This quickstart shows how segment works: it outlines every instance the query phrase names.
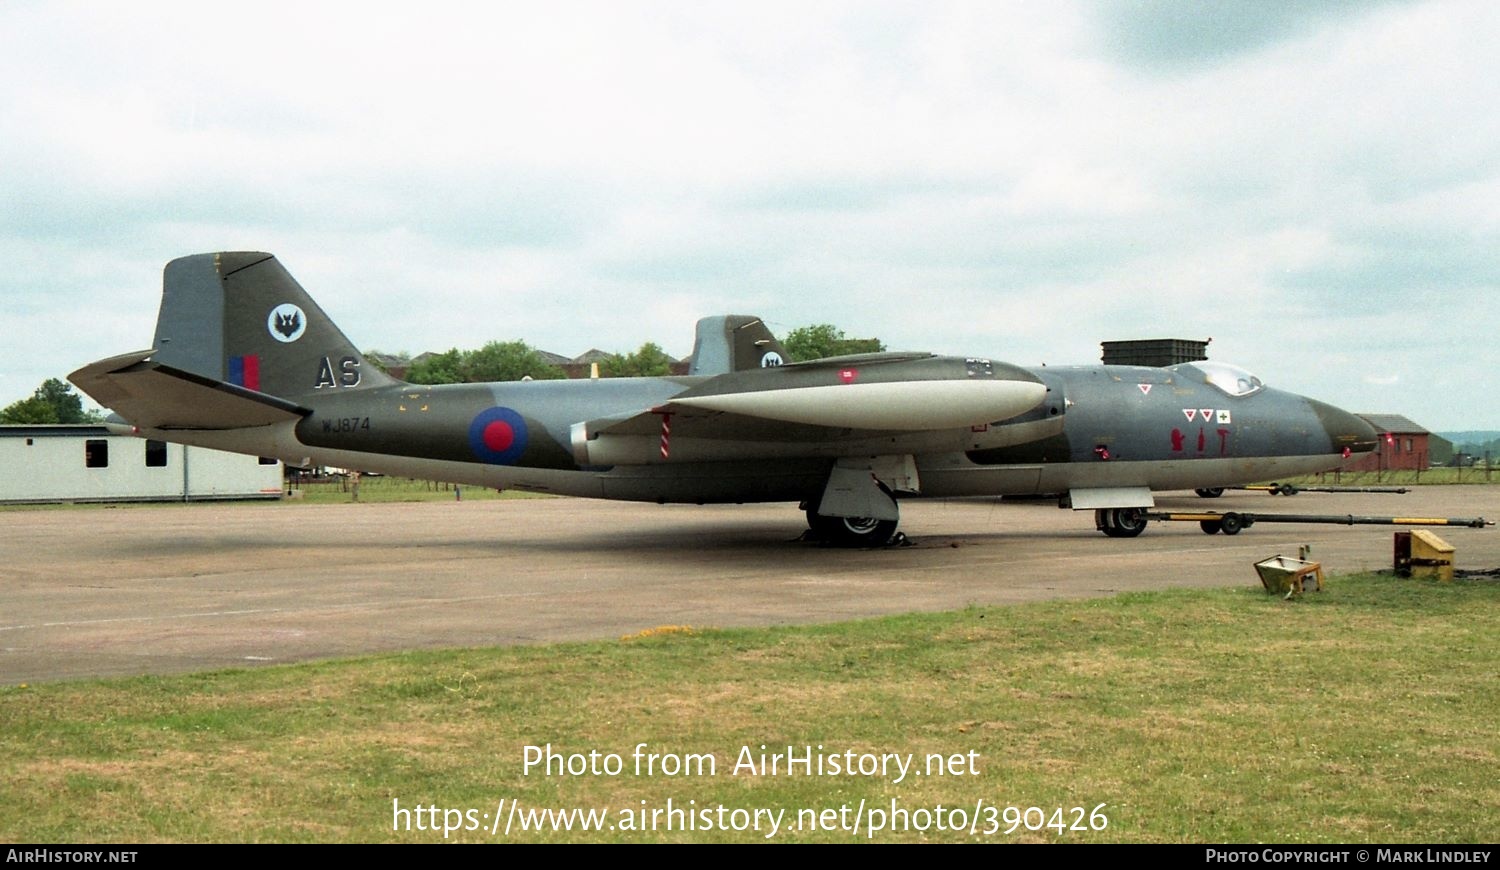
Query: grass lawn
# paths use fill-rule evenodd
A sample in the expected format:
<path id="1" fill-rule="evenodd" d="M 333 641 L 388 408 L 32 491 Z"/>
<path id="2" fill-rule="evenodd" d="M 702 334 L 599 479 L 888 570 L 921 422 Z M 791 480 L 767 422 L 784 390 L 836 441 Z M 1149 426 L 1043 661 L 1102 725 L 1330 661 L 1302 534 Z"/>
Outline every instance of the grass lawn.
<path id="1" fill-rule="evenodd" d="M 1328 589 L 1288 602 L 1255 588 L 1167 591 L 1074 602 L 979 608 L 804 628 L 733 630 L 671 626 L 610 642 L 415 653 L 191 675 L 0 687 L 0 838 L 13 842 L 282 841 L 443 841 L 488 841 L 782 841 L 1348 842 L 1493 843 L 1500 821 L 1500 588 L 1493 579 L 1438 583 L 1369 575 L 1331 578 Z M 520 821 L 541 810 L 592 811 L 604 829 L 521 830 Z"/>

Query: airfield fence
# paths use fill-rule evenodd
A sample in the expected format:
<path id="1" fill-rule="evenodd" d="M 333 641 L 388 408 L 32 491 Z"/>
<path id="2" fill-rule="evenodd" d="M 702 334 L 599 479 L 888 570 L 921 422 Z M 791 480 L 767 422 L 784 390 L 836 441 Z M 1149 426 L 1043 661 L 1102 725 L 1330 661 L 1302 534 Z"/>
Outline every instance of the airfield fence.
<path id="1" fill-rule="evenodd" d="M 1375 485 L 1429 485 L 1488 484 L 1493 482 L 1491 465 L 1486 463 L 1467 467 L 1437 467 L 1425 469 L 1393 469 L 1358 471 L 1333 471 L 1275 481 L 1282 483 L 1302 483 L 1352 486 Z"/>

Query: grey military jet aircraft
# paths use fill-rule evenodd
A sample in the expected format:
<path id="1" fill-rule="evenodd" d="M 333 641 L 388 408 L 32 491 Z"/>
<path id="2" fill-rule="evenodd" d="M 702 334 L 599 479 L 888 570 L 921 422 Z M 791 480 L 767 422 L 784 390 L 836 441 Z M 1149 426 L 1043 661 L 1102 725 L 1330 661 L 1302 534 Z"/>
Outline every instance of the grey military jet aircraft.
<path id="1" fill-rule="evenodd" d="M 1269 388 L 1242 369 L 1207 361 L 1162 368 L 1107 366 L 1026 369 L 987 358 L 887 352 L 795 363 L 759 319 L 742 315 L 701 319 L 688 376 L 425 386 L 400 382 L 371 365 L 270 253 L 224 252 L 179 258 L 165 267 L 163 296 L 153 348 L 98 361 L 71 374 L 72 382 L 114 413 L 113 426 L 146 437 L 282 459 L 294 465 L 329 465 L 488 487 L 661 503 L 800 502 L 815 533 L 834 544 L 876 546 L 894 537 L 901 497 L 1059 494 L 1074 510 L 1094 509 L 1098 528 L 1116 538 L 1140 534 L 1154 490 L 1217 488 L 1331 469 L 1375 445 L 1376 432 L 1363 420 L 1327 404 Z"/>

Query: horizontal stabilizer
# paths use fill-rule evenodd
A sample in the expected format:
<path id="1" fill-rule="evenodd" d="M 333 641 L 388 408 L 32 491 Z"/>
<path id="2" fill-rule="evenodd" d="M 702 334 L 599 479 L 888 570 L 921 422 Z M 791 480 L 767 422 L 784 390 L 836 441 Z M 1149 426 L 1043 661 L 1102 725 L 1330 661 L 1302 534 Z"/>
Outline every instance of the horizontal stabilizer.
<path id="1" fill-rule="evenodd" d="M 261 393 L 154 362 L 149 359 L 155 351 L 138 351 L 96 362 L 72 373 L 68 379 L 100 404 L 115 411 L 136 427 L 144 429 L 189 429 L 220 430 L 262 426 L 298 419 L 310 411 L 295 404 Z"/>

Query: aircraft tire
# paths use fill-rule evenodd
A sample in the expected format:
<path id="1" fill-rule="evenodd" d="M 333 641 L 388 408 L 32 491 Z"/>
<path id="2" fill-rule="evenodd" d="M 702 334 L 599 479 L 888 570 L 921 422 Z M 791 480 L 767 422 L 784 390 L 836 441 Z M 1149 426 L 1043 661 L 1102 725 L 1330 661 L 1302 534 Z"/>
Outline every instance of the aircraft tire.
<path id="1" fill-rule="evenodd" d="M 809 509 L 807 515 L 809 525 L 818 538 L 835 546 L 852 548 L 869 547 L 880 547 L 886 545 L 895 534 L 899 520 L 881 520 L 865 517 L 850 518 L 820 515 Z"/>
<path id="2" fill-rule="evenodd" d="M 1213 535 L 1219 533 L 1222 529 L 1221 521 L 1217 520 L 1201 520 L 1200 527 L 1205 534 Z"/>
<path id="3" fill-rule="evenodd" d="M 1284 496 L 1293 496 L 1298 494 L 1298 489 L 1295 485 L 1289 484 L 1283 484 L 1281 487 L 1281 494 Z"/>
<path id="4" fill-rule="evenodd" d="M 1226 514 L 1218 521 L 1222 532 L 1227 536 L 1232 536 L 1238 534 L 1245 525 L 1243 519 L 1237 514 L 1232 512 Z"/>
<path id="5" fill-rule="evenodd" d="M 1202 498 L 1217 498 L 1223 495 L 1224 489 L 1221 487 L 1213 487 L 1211 488 L 1201 488 L 1195 489 L 1195 493 Z"/>
<path id="6" fill-rule="evenodd" d="M 1108 536 L 1118 538 L 1132 538 L 1138 536 L 1145 530 L 1147 523 L 1140 509 L 1134 508 L 1101 509 L 1096 516 L 1096 526 Z"/>

